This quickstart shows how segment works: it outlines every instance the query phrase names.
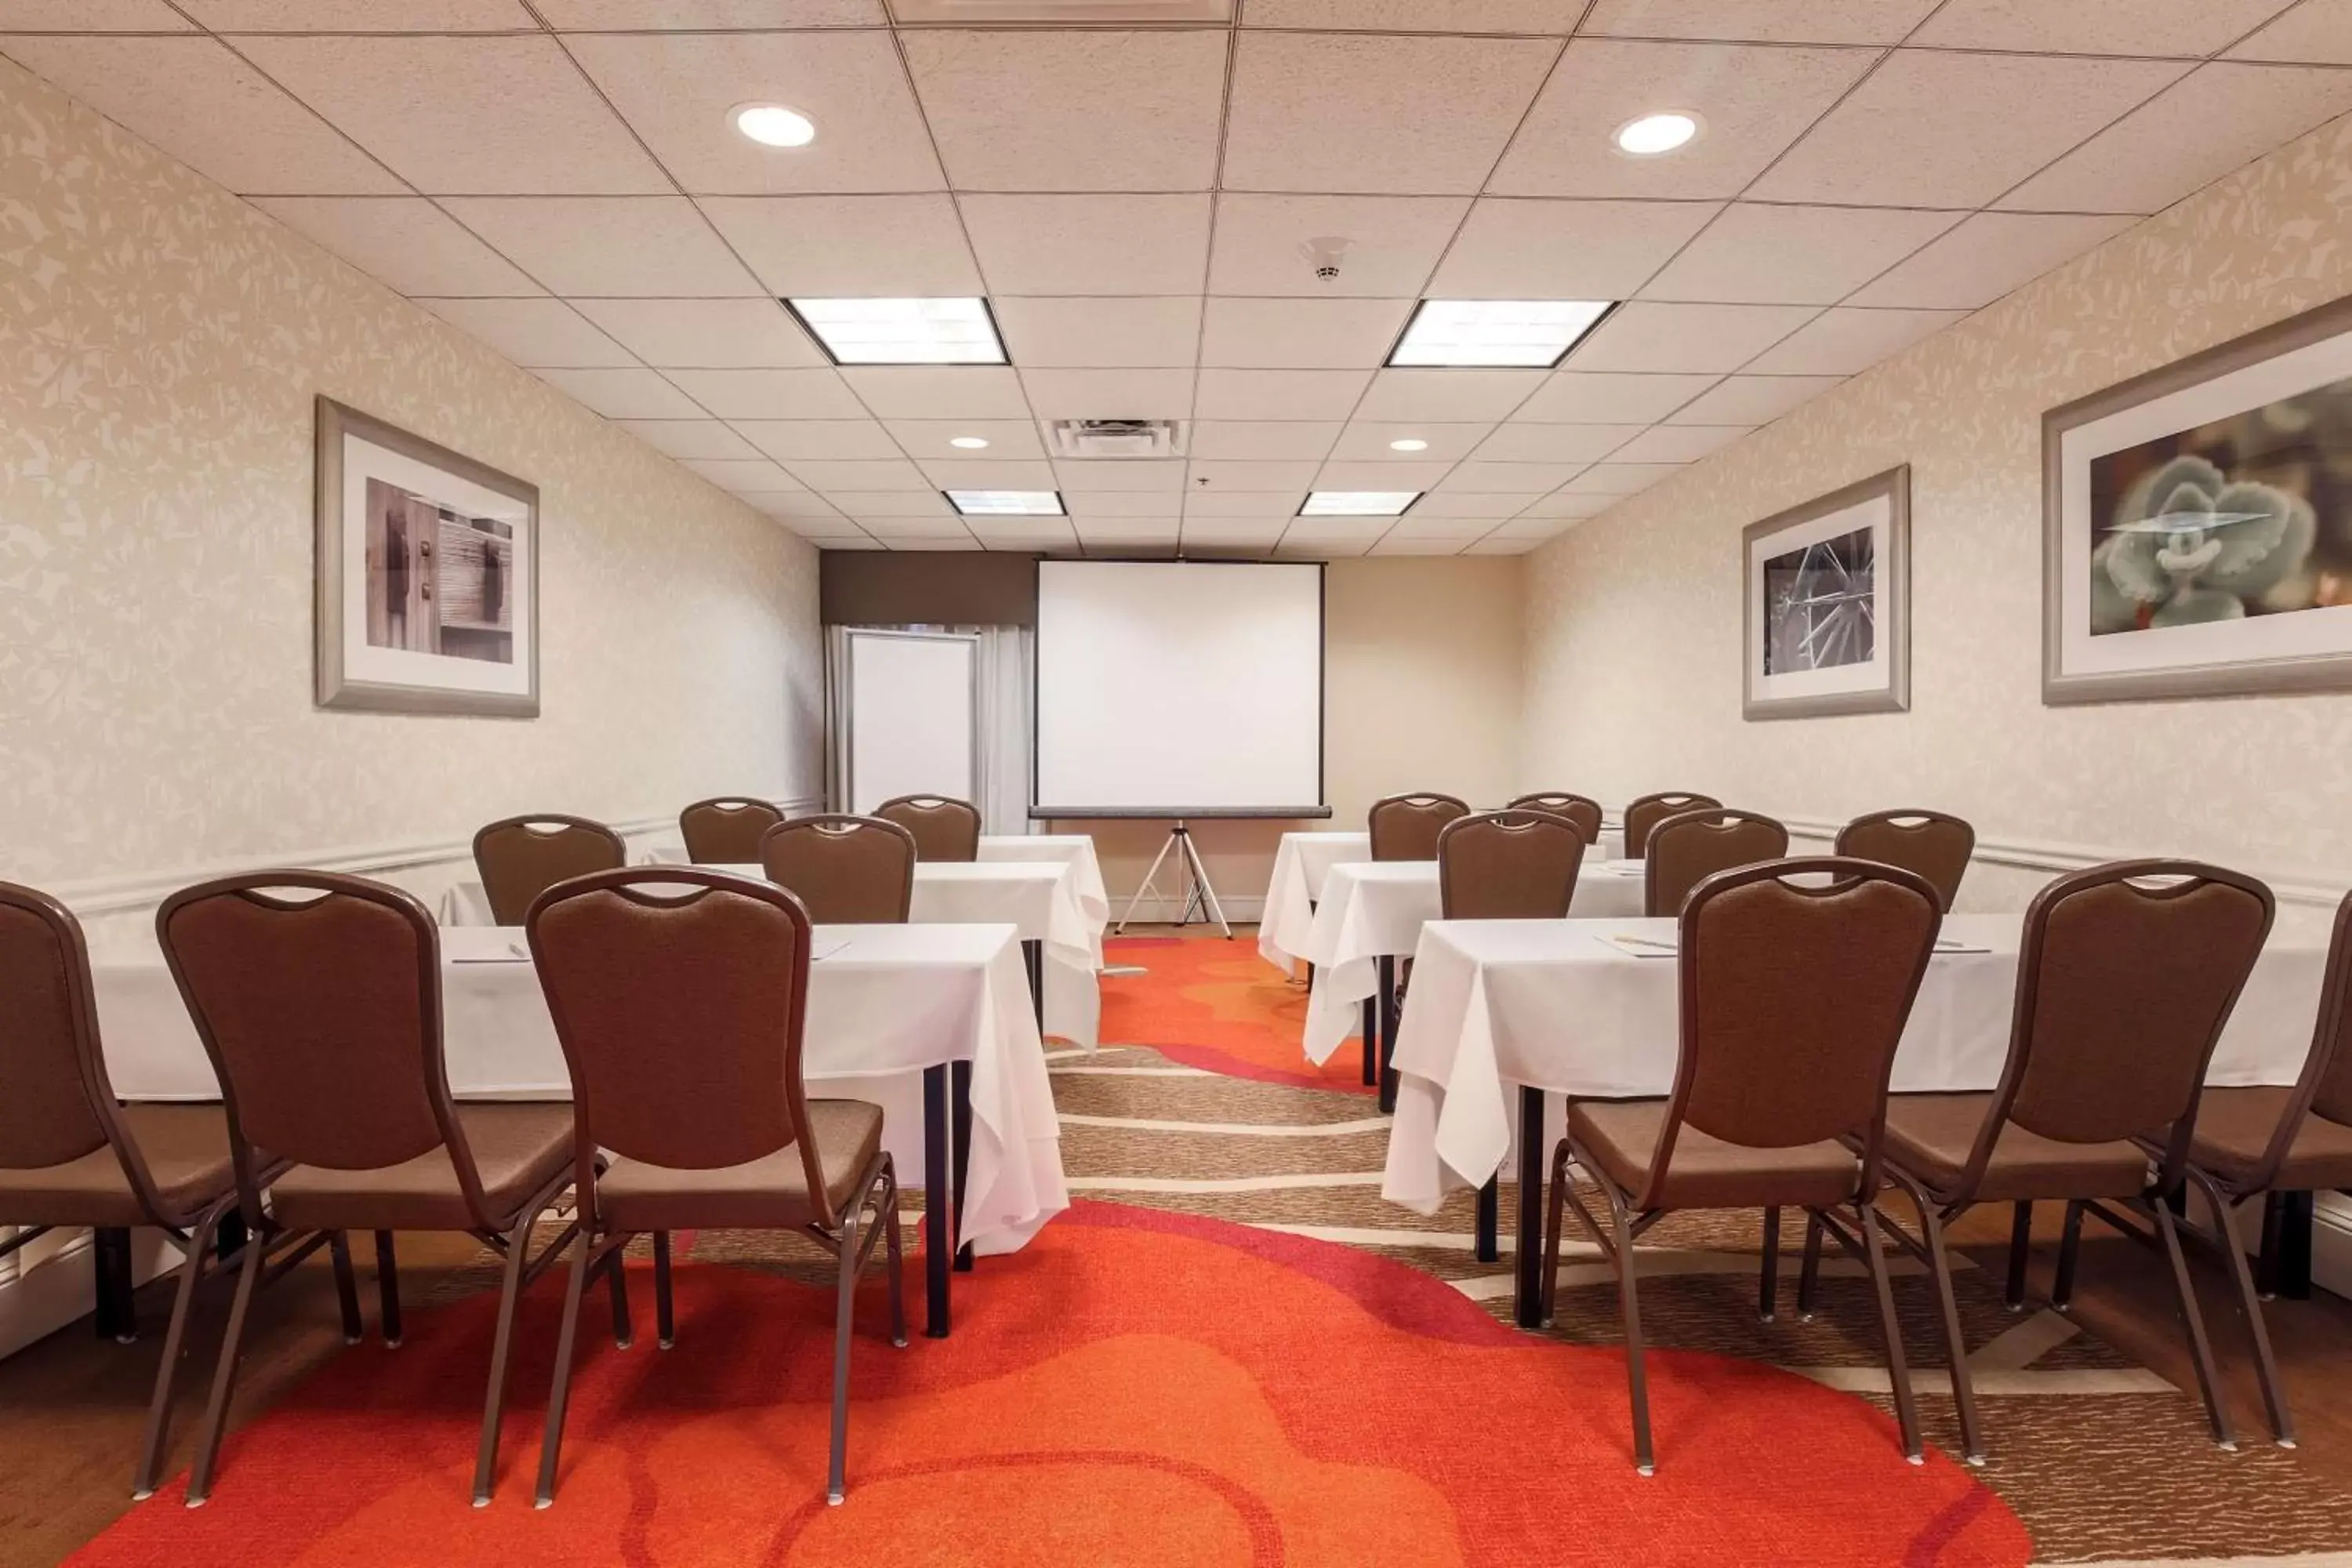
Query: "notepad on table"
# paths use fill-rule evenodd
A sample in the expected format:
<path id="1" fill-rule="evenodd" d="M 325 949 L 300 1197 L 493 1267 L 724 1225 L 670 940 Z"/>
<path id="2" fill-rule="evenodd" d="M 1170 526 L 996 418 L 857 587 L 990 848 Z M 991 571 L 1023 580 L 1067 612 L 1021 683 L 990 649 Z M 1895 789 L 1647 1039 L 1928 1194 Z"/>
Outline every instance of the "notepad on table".
<path id="1" fill-rule="evenodd" d="M 1934 945 L 1934 953 L 1938 954 L 1988 953 L 1992 951 L 1990 946 L 1980 943 L 1965 942 L 1958 938 L 1948 937 L 1938 937 Z"/>
<path id="2" fill-rule="evenodd" d="M 1646 937 L 1629 933 L 1613 933 L 1601 939 L 1633 956 L 1654 958 L 1678 956 L 1678 943 L 1675 940 Z"/>

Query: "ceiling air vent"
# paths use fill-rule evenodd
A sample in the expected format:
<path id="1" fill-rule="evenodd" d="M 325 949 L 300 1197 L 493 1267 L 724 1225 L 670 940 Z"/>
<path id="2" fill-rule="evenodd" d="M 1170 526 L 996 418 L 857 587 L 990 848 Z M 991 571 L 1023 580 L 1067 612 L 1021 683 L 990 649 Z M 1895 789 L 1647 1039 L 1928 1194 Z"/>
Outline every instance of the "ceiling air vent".
<path id="1" fill-rule="evenodd" d="M 1181 458 L 1185 455 L 1188 426 L 1184 421 L 1127 419 L 1070 419 L 1049 421 L 1046 427 L 1052 457 L 1074 459 L 1096 458 L 1137 459 Z"/>
<path id="2" fill-rule="evenodd" d="M 1009 25 L 1081 26 L 1092 24 L 1225 24 L 1232 20 L 1234 0 L 888 0 L 892 16 L 901 25 Z"/>

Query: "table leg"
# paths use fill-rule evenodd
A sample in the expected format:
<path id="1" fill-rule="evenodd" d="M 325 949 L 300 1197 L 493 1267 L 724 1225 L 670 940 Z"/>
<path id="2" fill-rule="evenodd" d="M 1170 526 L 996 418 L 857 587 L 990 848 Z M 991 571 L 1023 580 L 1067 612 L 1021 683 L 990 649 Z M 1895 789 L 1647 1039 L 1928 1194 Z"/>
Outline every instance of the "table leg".
<path id="1" fill-rule="evenodd" d="M 1045 1029 L 1045 1012 L 1043 986 L 1044 944 L 1041 939 L 1022 942 L 1024 967 L 1033 999 L 1034 1009 L 1042 1037 Z"/>
<path id="2" fill-rule="evenodd" d="M 972 1268 L 973 1253 L 970 1243 L 964 1240 L 964 1207 L 971 1132 L 971 1088 L 973 1069 L 971 1061 L 958 1059 L 950 1067 L 953 1216 L 955 1236 L 960 1244 L 953 1267 L 961 1272 Z"/>
<path id="3" fill-rule="evenodd" d="M 91 1252 L 95 1293 L 94 1324 L 97 1337 L 130 1343 L 137 1336 L 130 1230 L 118 1227 L 100 1227 L 92 1231 Z"/>
<path id="4" fill-rule="evenodd" d="M 926 1335 L 934 1338 L 948 1338 L 950 1326 L 950 1286 L 951 1256 L 950 1178 L 950 1158 L 949 1068 L 941 1064 L 924 1069 L 925 1213 L 924 1216 L 927 1309 Z"/>
<path id="5" fill-rule="evenodd" d="M 1540 1089 L 1524 1087 L 1519 1089 L 1518 1168 L 1515 1308 L 1515 1320 L 1519 1327 L 1532 1329 L 1541 1327 L 1541 1262 L 1544 1184 L 1544 1095 Z"/>
<path id="6" fill-rule="evenodd" d="M 221 1218 L 215 1228 L 215 1258 L 222 1260 L 232 1258 L 247 1241 L 248 1233 L 241 1211 L 233 1208 Z"/>
<path id="7" fill-rule="evenodd" d="M 2258 1290 L 2266 1298 L 2279 1297 L 2290 1300 L 2307 1300 L 2310 1294 L 2315 1197 L 2311 1192 L 2272 1192 L 2265 1196 L 2257 1277 Z"/>
<path id="8" fill-rule="evenodd" d="M 1379 1105 L 1382 1113 L 1394 1113 L 1398 1089 L 1398 1076 L 1392 1063 L 1399 1024 L 1399 1013 L 1396 981 L 1397 959 L 1385 953 L 1377 958 L 1378 1003 L 1381 1029 Z"/>
<path id="9" fill-rule="evenodd" d="M 1380 1080 L 1380 1055 L 1377 998 L 1367 998 L 1363 1003 L 1360 1030 L 1362 1045 L 1361 1081 L 1366 1086 L 1375 1086 Z"/>
<path id="10" fill-rule="evenodd" d="M 1478 1191 L 1476 1197 L 1475 1238 L 1475 1260 L 1488 1264 L 1499 1260 L 1499 1175 L 1490 1178 Z"/>

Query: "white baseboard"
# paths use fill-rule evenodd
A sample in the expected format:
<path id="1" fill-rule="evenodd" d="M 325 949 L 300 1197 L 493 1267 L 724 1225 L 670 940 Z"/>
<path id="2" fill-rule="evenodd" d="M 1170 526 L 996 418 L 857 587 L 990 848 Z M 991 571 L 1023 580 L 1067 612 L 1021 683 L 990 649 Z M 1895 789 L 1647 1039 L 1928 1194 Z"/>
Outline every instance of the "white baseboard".
<path id="1" fill-rule="evenodd" d="M 83 1231 L 66 1237 L 54 1250 L 0 1281 L 0 1357 L 5 1357 L 91 1313 L 96 1301 L 89 1232 Z M 180 1251 L 160 1232 L 144 1229 L 132 1232 L 133 1277 L 142 1285 L 180 1263 Z M 43 1246 L 53 1238 L 44 1237 L 34 1246 Z"/>
<path id="2" fill-rule="evenodd" d="M 2352 1198 L 2336 1193 L 2324 1193 L 2315 1195 L 2313 1234 L 2312 1276 L 2314 1283 L 2336 1295 L 2352 1298 Z"/>

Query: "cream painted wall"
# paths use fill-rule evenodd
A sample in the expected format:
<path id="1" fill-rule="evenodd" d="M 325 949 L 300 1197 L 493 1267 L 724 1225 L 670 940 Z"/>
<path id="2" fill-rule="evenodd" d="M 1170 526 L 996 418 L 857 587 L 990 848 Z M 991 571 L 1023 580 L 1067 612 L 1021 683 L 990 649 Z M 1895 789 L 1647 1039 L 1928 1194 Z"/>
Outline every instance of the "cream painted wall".
<path id="1" fill-rule="evenodd" d="M 688 800 L 720 792 L 812 797 L 821 791 L 821 652 L 814 548 L 249 206 L 13 66 L 0 61 L 0 871 L 131 919 L 152 884 L 232 864 L 333 861 L 377 869 L 429 895 L 454 871 L 446 856 L 484 821 L 526 809 L 566 810 L 615 821 L 673 816 Z M 312 397 L 321 392 L 535 482 L 541 489 L 542 714 L 532 721 L 322 711 L 312 705 Z"/>
<path id="2" fill-rule="evenodd" d="M 1696 787 L 1772 814 L 1828 822 L 1890 805 L 1934 805 L 1969 816 L 1991 848 L 1962 893 L 1966 906 L 2014 909 L 2053 868 L 2119 852 L 2184 852 L 2212 858 L 2280 882 L 2337 891 L 2352 875 L 2352 694 L 2051 709 L 2041 705 L 2040 420 L 2043 410 L 2352 290 L 2352 122 L 2340 121 L 2304 138 L 1547 546 L 1529 563 L 1523 779 L 1579 788 L 1615 803 L 1656 787 Z M 1740 717 L 1739 532 L 1749 521 L 1904 461 L 1913 466 L 1914 694 L 1908 713 L 1748 724 Z"/>

